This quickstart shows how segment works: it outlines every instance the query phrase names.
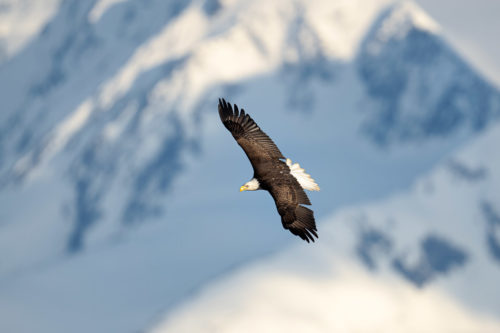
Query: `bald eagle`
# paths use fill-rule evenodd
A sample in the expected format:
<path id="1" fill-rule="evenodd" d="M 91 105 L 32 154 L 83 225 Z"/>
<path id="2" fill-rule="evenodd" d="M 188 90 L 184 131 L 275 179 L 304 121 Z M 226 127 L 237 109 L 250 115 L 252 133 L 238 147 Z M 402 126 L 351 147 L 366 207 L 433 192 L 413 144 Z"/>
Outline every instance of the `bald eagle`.
<path id="1" fill-rule="evenodd" d="M 275 144 L 259 127 L 249 115 L 245 113 L 244 109 L 238 110 L 238 106 L 234 103 L 234 108 L 223 99 L 219 99 L 218 110 L 222 122 L 245 152 L 254 170 L 253 178 L 241 187 L 240 191 L 268 190 L 274 200 L 284 228 L 289 230 L 293 234 L 308 242 L 313 241 L 318 237 L 313 211 L 302 205 L 312 205 L 303 189 L 319 192 L 319 187 L 311 177 L 297 164 L 292 164 L 291 160 L 285 158 Z"/>

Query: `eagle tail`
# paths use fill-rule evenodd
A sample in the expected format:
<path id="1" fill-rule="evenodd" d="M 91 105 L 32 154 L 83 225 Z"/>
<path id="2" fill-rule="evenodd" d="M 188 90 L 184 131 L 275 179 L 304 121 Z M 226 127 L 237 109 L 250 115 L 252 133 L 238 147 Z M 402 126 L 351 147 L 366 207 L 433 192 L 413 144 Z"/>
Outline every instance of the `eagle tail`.
<path id="1" fill-rule="evenodd" d="M 290 170 L 290 172 L 297 180 L 302 188 L 311 191 L 319 191 L 320 189 L 318 185 L 315 181 L 310 175 L 306 173 L 304 169 L 300 167 L 301 166 L 297 163 L 293 164 L 291 160 L 287 158 L 286 163 Z"/>

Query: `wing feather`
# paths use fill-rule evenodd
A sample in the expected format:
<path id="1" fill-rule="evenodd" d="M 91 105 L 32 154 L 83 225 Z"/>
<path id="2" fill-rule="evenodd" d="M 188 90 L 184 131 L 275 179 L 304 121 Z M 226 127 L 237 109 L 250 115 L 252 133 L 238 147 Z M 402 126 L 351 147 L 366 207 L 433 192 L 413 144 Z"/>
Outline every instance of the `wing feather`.
<path id="1" fill-rule="evenodd" d="M 317 230 L 313 213 L 313 211 L 301 205 L 297 205 L 295 209 L 295 219 L 287 224 L 283 218 L 282 221 L 283 227 L 288 230 L 293 234 L 308 242 L 312 241 L 312 242 L 316 241 L 314 237 L 318 238 Z"/>
<path id="2" fill-rule="evenodd" d="M 249 115 L 245 113 L 244 109 L 240 110 L 235 103 L 234 107 L 223 99 L 219 99 L 218 109 L 221 120 L 224 125 L 231 133 L 238 143 L 246 153 L 255 169 L 254 163 L 258 160 L 269 159 L 280 159 L 284 158 L 282 154 L 274 142 L 260 128 Z"/>

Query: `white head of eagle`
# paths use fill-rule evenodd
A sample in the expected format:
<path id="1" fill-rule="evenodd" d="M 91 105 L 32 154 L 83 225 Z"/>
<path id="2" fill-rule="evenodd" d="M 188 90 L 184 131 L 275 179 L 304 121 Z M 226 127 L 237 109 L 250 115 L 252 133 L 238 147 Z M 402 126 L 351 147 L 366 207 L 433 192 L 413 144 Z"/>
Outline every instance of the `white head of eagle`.
<path id="1" fill-rule="evenodd" d="M 261 189 L 259 181 L 255 178 L 252 178 L 252 179 L 240 187 L 240 192 L 243 191 L 253 191 Z"/>
<path id="2" fill-rule="evenodd" d="M 303 189 L 314 191 L 319 191 L 319 187 L 309 174 L 297 163 L 293 164 L 291 160 L 285 158 L 275 144 L 259 127 L 243 109 L 239 110 L 235 103 L 234 107 L 223 99 L 219 99 L 218 109 L 221 121 L 244 151 L 252 164 L 254 175 L 252 179 L 240 187 L 240 191 L 268 190 L 274 200 L 284 228 L 308 242 L 313 241 L 318 237 L 313 211 L 302 205 L 312 205 Z"/>

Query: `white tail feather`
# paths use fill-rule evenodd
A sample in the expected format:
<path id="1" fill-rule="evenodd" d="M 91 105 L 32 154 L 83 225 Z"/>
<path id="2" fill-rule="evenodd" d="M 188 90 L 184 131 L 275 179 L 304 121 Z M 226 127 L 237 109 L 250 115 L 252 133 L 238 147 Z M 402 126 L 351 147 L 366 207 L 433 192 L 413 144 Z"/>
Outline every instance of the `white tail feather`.
<path id="1" fill-rule="evenodd" d="M 319 191 L 320 189 L 318 185 L 310 175 L 306 173 L 304 169 L 300 167 L 301 166 L 297 163 L 293 164 L 291 160 L 287 158 L 286 163 L 287 165 L 290 169 L 291 174 L 295 177 L 303 189 L 309 190 L 312 191 Z"/>

